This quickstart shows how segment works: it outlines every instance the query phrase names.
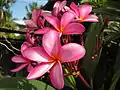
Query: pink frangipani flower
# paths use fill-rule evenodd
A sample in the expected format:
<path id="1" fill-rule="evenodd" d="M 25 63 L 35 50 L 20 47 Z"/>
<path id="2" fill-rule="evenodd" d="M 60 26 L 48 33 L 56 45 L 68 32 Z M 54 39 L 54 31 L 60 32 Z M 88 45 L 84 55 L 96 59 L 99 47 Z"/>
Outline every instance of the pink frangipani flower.
<path id="1" fill-rule="evenodd" d="M 83 25 L 79 23 L 72 22 L 75 16 L 74 15 L 72 12 L 65 12 L 61 18 L 61 20 L 60 20 L 56 17 L 52 16 L 48 15 L 50 16 L 46 15 L 44 15 L 44 17 L 54 28 L 47 27 L 36 31 L 35 34 L 43 34 L 50 30 L 54 30 L 60 33 L 65 34 L 82 34 L 83 33 L 85 29 Z"/>
<path id="2" fill-rule="evenodd" d="M 66 6 L 67 1 L 65 0 L 61 2 L 59 1 L 56 2 L 53 7 L 52 14 L 53 15 L 57 17 L 58 15 L 61 11 L 64 12 L 70 9 L 70 8 Z"/>
<path id="3" fill-rule="evenodd" d="M 31 29 L 29 30 L 34 29 L 32 30 L 39 28 L 37 27 L 41 27 L 43 23 L 41 23 L 42 20 L 40 16 L 41 16 L 42 10 L 40 10 L 34 9 L 32 12 L 32 18 L 28 20 L 24 20 L 25 23 L 28 29 Z"/>
<path id="4" fill-rule="evenodd" d="M 94 14 L 90 14 L 92 10 L 92 6 L 87 4 L 82 5 L 79 7 L 76 5 L 75 4 L 73 1 L 70 6 L 70 7 L 75 14 L 76 16 L 76 20 L 80 22 L 98 22 L 98 17 L 95 15 Z"/>
<path id="5" fill-rule="evenodd" d="M 31 61 L 25 57 L 21 55 L 17 55 L 13 57 L 12 56 L 12 61 L 18 64 L 19 64 L 21 65 L 16 68 L 17 69 L 12 69 L 11 72 L 17 72 L 23 69 L 24 67 L 28 66 L 27 69 L 28 73 L 33 67 L 31 64 Z M 31 44 L 27 43 L 29 42 L 24 42 L 21 47 L 21 52 L 23 55 L 23 51 L 28 48 L 31 47 Z"/>
<path id="6" fill-rule="evenodd" d="M 55 88 L 56 87 L 58 89 L 62 89 L 64 87 L 64 83 L 62 67 L 61 63 L 68 62 L 76 61 L 77 60 L 82 58 L 85 54 L 85 48 L 82 46 L 78 44 L 74 43 L 64 44 L 66 45 L 61 46 L 60 42 L 59 33 L 53 30 L 52 30 L 48 31 L 48 32 L 44 34 L 42 42 L 43 48 L 36 46 L 38 47 L 27 48 L 29 49 L 24 50 L 23 54 L 24 54 L 25 57 L 31 60 L 33 60 L 37 62 L 42 62 L 40 63 L 33 68 L 30 72 L 27 77 L 27 79 L 35 79 L 42 76 L 44 74 L 50 70 L 50 78 L 51 82 Z"/>

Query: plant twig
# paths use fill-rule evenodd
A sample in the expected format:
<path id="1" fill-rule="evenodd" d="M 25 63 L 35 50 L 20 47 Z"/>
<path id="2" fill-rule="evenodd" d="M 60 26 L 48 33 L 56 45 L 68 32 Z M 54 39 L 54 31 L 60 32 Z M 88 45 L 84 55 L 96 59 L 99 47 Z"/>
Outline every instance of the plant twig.
<path id="1" fill-rule="evenodd" d="M 5 44 L 1 42 L 0 43 L 0 44 L 4 46 L 15 55 L 18 55 L 16 53 Z"/>
<path id="2" fill-rule="evenodd" d="M 21 51 L 20 50 L 13 46 L 10 41 L 7 40 L 6 36 L 4 36 L 5 39 L 7 43 L 9 43 L 12 48 L 13 49 L 17 51 Z"/>

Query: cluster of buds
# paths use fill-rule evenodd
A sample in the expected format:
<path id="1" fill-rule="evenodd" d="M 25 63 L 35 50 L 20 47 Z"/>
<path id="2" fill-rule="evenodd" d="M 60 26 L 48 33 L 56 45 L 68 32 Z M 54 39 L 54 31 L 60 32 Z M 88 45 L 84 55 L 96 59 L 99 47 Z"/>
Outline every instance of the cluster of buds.
<path id="1" fill-rule="evenodd" d="M 21 54 L 23 55 L 17 55 L 12 58 L 12 62 L 19 63 L 20 67 L 19 65 L 16 69 L 10 70 L 13 72 L 17 72 L 27 66 L 27 70 L 29 74 L 28 73 L 27 79 L 34 79 L 38 78 L 42 76 L 46 73 L 49 73 L 50 79 L 51 82 L 54 87 L 58 89 L 62 89 L 64 86 L 64 78 L 63 69 L 67 69 L 70 74 L 76 75 L 80 76 L 83 81 L 84 81 L 86 85 L 88 85 L 87 83 L 80 74 L 77 67 L 79 59 L 83 58 L 85 54 L 86 51 L 83 45 L 77 43 L 71 42 L 72 39 L 70 35 L 82 35 L 85 30 L 85 28 L 82 24 L 82 22 L 98 22 L 98 18 L 96 15 L 90 14 L 92 10 L 92 6 L 87 4 L 81 5 L 82 6 L 78 6 L 73 2 L 69 5 L 71 6 L 66 6 L 67 1 L 66 0 L 62 1 L 63 2 L 58 1 L 55 3 L 52 11 L 38 10 L 33 10 L 32 14 L 32 18 L 29 20 L 25 20 L 26 26 L 26 39 L 27 41 L 22 44 L 21 49 Z"/>

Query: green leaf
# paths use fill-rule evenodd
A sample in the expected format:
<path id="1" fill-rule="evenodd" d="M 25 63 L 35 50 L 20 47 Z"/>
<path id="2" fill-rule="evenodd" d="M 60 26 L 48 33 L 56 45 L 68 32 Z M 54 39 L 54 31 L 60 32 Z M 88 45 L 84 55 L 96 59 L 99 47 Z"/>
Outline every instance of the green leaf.
<path id="1" fill-rule="evenodd" d="M 88 30 L 89 31 L 86 38 L 85 42 L 86 54 L 83 60 L 82 67 L 83 68 L 86 70 L 89 77 L 92 77 L 97 64 L 98 64 L 99 58 L 101 51 L 102 50 L 99 51 L 97 56 L 95 60 L 92 60 L 92 56 L 93 56 L 96 45 L 96 37 L 97 35 L 99 39 L 99 35 L 100 35 L 102 31 L 101 31 L 103 28 L 103 20 L 101 16 L 100 15 L 100 19 L 99 23 L 92 23 Z"/>
<path id="2" fill-rule="evenodd" d="M 25 78 L 17 77 L 5 77 L 7 78 L 2 78 L 4 79 L 0 80 L 0 88 L 3 88 L 3 90 L 5 89 L 6 90 L 10 90 L 5 88 L 11 88 L 9 89 L 14 88 L 17 90 L 17 89 L 20 90 L 18 89 L 23 90 L 56 90 L 54 88 L 47 84 L 41 81 L 37 80 L 26 80 Z"/>
<path id="3" fill-rule="evenodd" d="M 20 90 L 22 89 L 12 88 L 0 88 L 0 90 Z"/>

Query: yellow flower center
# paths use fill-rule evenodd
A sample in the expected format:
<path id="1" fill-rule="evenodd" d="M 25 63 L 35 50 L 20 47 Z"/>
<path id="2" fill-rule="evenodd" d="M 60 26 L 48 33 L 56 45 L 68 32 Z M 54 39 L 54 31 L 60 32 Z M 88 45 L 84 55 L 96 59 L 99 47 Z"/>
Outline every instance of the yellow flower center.
<path id="1" fill-rule="evenodd" d="M 51 56 L 50 59 L 51 62 L 55 62 L 59 60 L 60 60 L 60 56 L 57 54 L 55 54 Z"/>
<path id="2" fill-rule="evenodd" d="M 61 25 L 60 32 L 63 32 L 64 30 L 64 29 Z"/>
<path id="3" fill-rule="evenodd" d="M 84 17 L 83 16 L 79 16 L 81 17 L 79 18 L 81 22 L 84 22 Z"/>

